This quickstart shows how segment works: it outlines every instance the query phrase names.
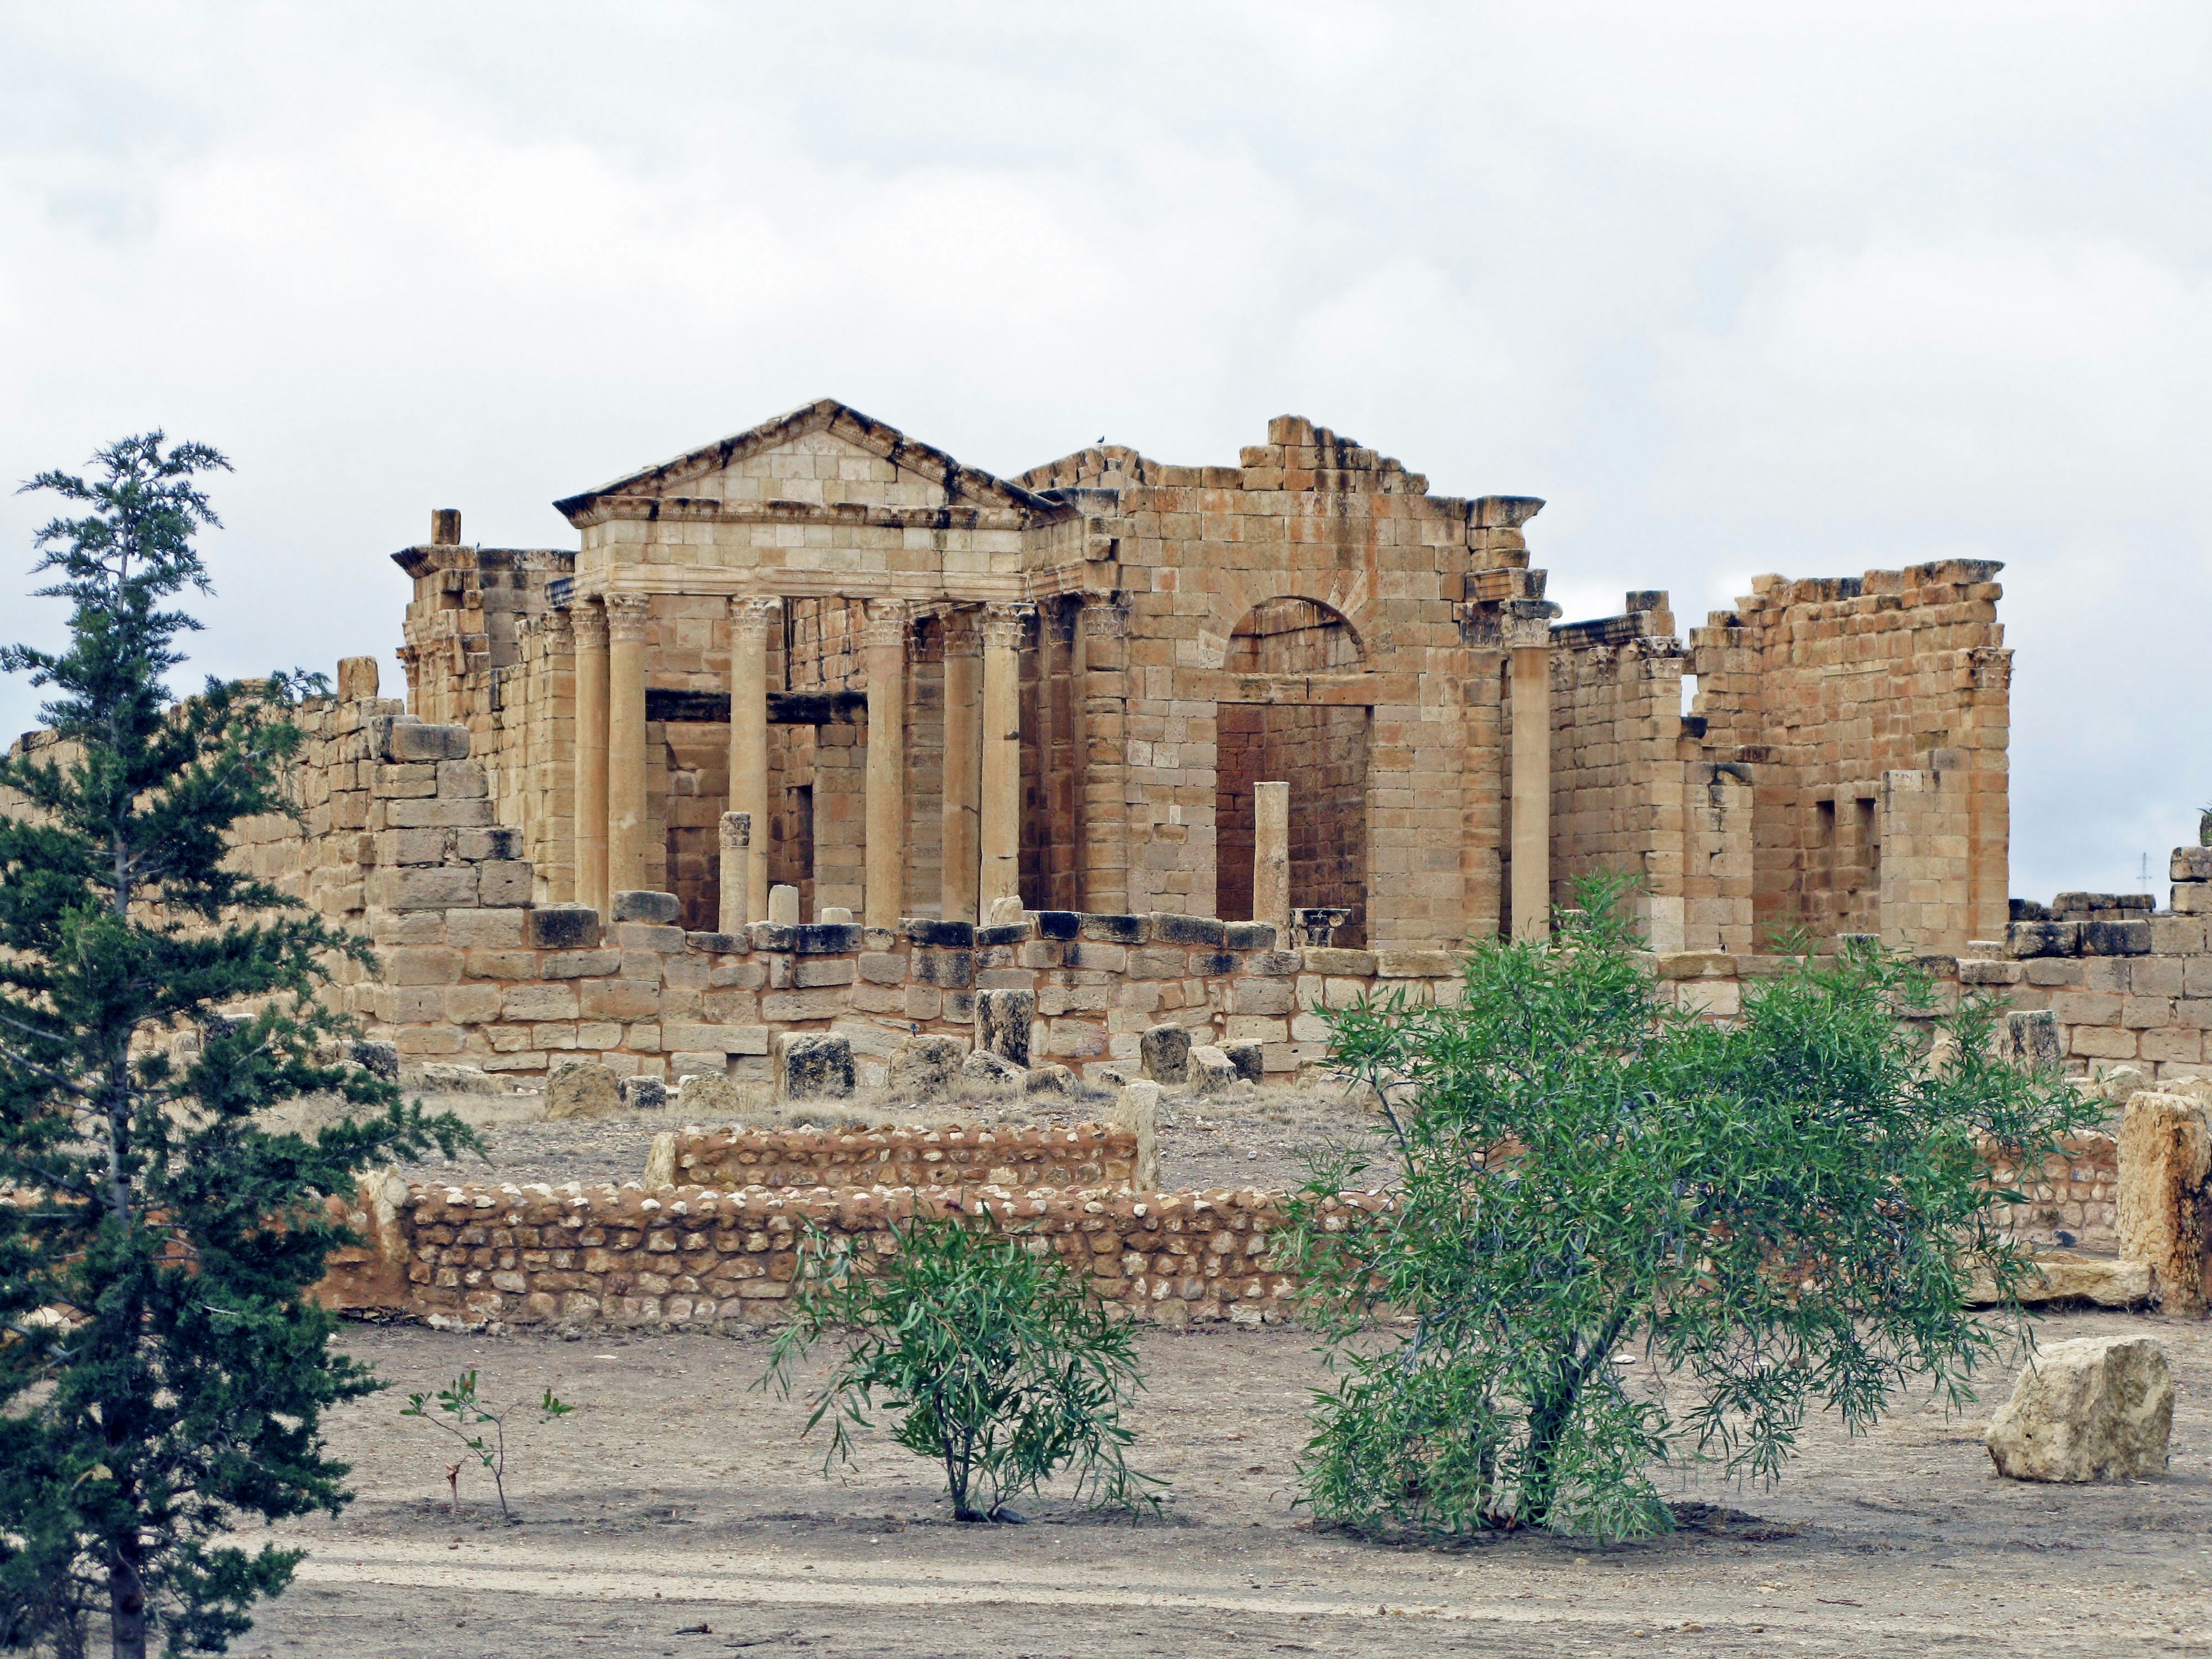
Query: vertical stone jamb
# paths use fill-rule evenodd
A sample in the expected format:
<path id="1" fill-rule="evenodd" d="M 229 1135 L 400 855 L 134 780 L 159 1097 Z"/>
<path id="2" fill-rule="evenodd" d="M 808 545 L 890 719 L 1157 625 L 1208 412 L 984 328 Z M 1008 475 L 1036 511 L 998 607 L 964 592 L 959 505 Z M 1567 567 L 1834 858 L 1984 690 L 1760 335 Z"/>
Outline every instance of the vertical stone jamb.
<path id="1" fill-rule="evenodd" d="M 572 616 L 575 642 L 574 779 L 574 900 L 608 915 L 608 777 L 609 626 L 606 611 L 599 604 L 586 601 L 574 605 Z"/>
<path id="2" fill-rule="evenodd" d="M 1279 948 L 1289 948 L 1291 913 L 1289 784 L 1285 781 L 1266 781 L 1255 783 L 1254 877 L 1252 920 L 1275 927 Z"/>
<path id="3" fill-rule="evenodd" d="M 644 595 L 611 595 L 607 600 L 608 630 L 607 813 L 608 880 L 610 893 L 644 889 L 647 883 L 649 817 L 647 796 L 646 689 L 645 653 L 651 611 L 650 599 Z"/>
<path id="4" fill-rule="evenodd" d="M 982 736 L 979 770 L 980 819 L 979 919 L 988 921 L 998 900 L 1019 897 L 1018 875 L 1020 786 L 1019 651 L 1030 606 L 995 604 L 986 607 L 982 623 Z"/>
<path id="5" fill-rule="evenodd" d="M 1514 935 L 1523 939 L 1547 937 L 1550 891 L 1551 653 L 1547 619 L 1515 617 L 1508 623 L 1507 639 L 1511 655 L 1512 744 L 1511 858 L 1511 911 Z"/>
<path id="6" fill-rule="evenodd" d="M 720 818 L 720 883 L 719 930 L 726 934 L 738 934 L 749 925 L 750 843 L 751 815 L 742 811 L 724 812 Z"/>
<path id="7" fill-rule="evenodd" d="M 907 820 L 904 757 L 906 653 L 909 610 L 903 601 L 869 600 L 864 632 L 868 718 L 866 759 L 864 919 L 869 927 L 892 928 L 902 910 Z"/>
<path id="8" fill-rule="evenodd" d="M 747 924 L 767 918 L 769 893 L 769 836 L 768 629 L 781 605 L 777 599 L 751 598 L 731 601 L 731 714 L 727 810 L 744 815 L 759 836 L 759 857 L 747 857 L 747 888 L 743 896 L 743 921 Z M 724 915 L 727 915 L 730 895 L 724 890 Z"/>
<path id="9" fill-rule="evenodd" d="M 942 769 L 941 894 L 940 917 L 947 921 L 979 921 L 977 904 L 980 852 L 979 828 L 980 661 L 974 613 L 953 610 L 945 614 L 943 674 L 945 730 Z"/>
<path id="10" fill-rule="evenodd" d="M 1079 766 L 1077 810 L 1079 849 L 1079 908 L 1089 912 L 1125 914 L 1129 903 L 1127 703 L 1129 611 L 1118 593 L 1085 592 L 1078 622 L 1077 695 L 1080 714 Z"/>

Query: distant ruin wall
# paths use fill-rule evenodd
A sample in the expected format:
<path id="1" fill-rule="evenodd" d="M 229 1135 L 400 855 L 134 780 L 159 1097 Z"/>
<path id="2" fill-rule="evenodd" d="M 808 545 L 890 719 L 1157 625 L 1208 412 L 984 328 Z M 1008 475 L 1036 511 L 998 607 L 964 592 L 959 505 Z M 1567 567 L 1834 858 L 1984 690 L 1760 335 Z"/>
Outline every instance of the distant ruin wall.
<path id="1" fill-rule="evenodd" d="M 849 1132 L 686 1128 L 675 1136 L 673 1163 L 678 1183 L 731 1191 L 756 1188 L 928 1188 L 992 1185 L 1024 1192 L 1038 1188 L 1130 1189 L 1139 1152 L 1135 1132 L 1092 1124 L 1067 1129 L 1038 1128 L 910 1130 L 896 1128 Z"/>

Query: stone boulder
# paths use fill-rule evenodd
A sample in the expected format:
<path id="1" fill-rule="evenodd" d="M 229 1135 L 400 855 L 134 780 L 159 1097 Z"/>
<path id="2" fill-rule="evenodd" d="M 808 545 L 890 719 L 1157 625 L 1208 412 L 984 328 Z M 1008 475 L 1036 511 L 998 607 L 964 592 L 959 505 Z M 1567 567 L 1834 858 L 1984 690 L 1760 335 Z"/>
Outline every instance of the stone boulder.
<path id="1" fill-rule="evenodd" d="M 623 1109 L 620 1080 L 611 1070 L 596 1061 L 571 1060 L 557 1065 L 548 1078 L 545 1116 L 549 1121 L 617 1116 Z"/>
<path id="2" fill-rule="evenodd" d="M 353 1063 L 385 1081 L 397 1083 L 399 1074 L 399 1057 L 396 1044 L 390 1042 L 366 1040 L 356 1040 L 348 1044 L 348 1054 Z"/>
<path id="3" fill-rule="evenodd" d="M 774 1037 L 772 1060 L 777 1099 L 786 1102 L 848 1098 L 854 1091 L 855 1072 L 850 1041 L 843 1036 L 829 1032 L 783 1032 Z"/>
<path id="4" fill-rule="evenodd" d="M 1030 1096 L 1068 1096 L 1073 1093 L 1078 1085 L 1074 1073 L 1067 1066 L 1055 1063 L 1048 1063 L 1030 1068 L 1024 1081 L 1024 1092 Z"/>
<path id="5" fill-rule="evenodd" d="M 1212 1045 L 1200 1045 L 1193 1048 L 1189 1054 L 1188 1083 L 1194 1094 L 1200 1098 L 1224 1094 L 1231 1086 L 1241 1080 L 1237 1067 L 1222 1048 Z"/>
<path id="6" fill-rule="evenodd" d="M 960 1066 L 961 1081 L 970 1088 L 994 1092 L 1021 1088 L 1026 1081 L 1026 1070 L 998 1053 L 980 1048 L 964 1056 Z"/>
<path id="7" fill-rule="evenodd" d="M 887 1085 L 894 1098 L 902 1102 L 932 1102 L 948 1098 L 954 1091 L 967 1049 L 959 1039 L 945 1035 L 917 1034 L 905 1038 L 895 1048 L 889 1060 Z"/>
<path id="8" fill-rule="evenodd" d="M 1030 1063 L 1036 998 L 1034 991 L 1018 989 L 987 989 L 976 993 L 975 1015 L 975 1048 L 998 1054 L 1018 1067 L 1025 1069 Z"/>
<path id="9" fill-rule="evenodd" d="M 2154 1336 L 2087 1338 L 2055 1344 L 2042 1351 L 2020 1375 L 2009 1400 L 1996 1411 L 1984 1439 L 1999 1474 L 2011 1479 L 2053 1482 L 2071 1482 L 2162 1475 L 2166 1472 L 2174 1395 L 2164 1346 Z"/>
<path id="10" fill-rule="evenodd" d="M 506 1092 L 501 1083 L 480 1067 L 457 1063 L 426 1062 L 418 1068 L 410 1067 L 403 1080 L 409 1087 L 440 1094 L 494 1095 Z"/>
<path id="11" fill-rule="evenodd" d="M 1222 1043 L 1221 1049 L 1242 1079 L 1257 1085 L 1265 1081 L 1264 1052 L 1262 1044 L 1255 1041 L 1245 1040 Z"/>
<path id="12" fill-rule="evenodd" d="M 735 1117 L 744 1108 L 744 1101 L 738 1089 L 726 1076 L 696 1073 L 683 1077 L 678 1086 L 678 1103 L 684 1112 L 702 1121 L 726 1121 Z"/>
<path id="13" fill-rule="evenodd" d="M 1147 1029 L 1140 1037 L 1139 1055 L 1144 1079 L 1165 1085 L 1182 1085 L 1188 1080 L 1189 1058 L 1193 1044 L 1190 1032 L 1183 1027 L 1163 1024 Z"/>

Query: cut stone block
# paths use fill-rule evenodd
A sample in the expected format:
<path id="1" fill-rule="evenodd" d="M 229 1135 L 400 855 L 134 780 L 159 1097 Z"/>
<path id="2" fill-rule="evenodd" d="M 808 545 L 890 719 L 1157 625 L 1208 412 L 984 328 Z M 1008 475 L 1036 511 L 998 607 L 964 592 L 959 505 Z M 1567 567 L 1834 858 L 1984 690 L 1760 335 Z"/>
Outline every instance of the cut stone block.
<path id="1" fill-rule="evenodd" d="M 2174 1395 L 2164 1345 L 2154 1336 L 2118 1336 L 2075 1340 L 2048 1346 L 2021 1372 L 2008 1401 L 1996 1411 L 1984 1439 L 1998 1472 L 2009 1479 L 2051 1482 L 2072 1482 L 2163 1475 L 2166 1472 Z"/>
<path id="2" fill-rule="evenodd" d="M 1036 1010 L 1036 994 L 1030 990 L 1000 989 L 977 992 L 975 1016 L 975 1045 L 977 1050 L 996 1054 L 1018 1067 L 1026 1068 L 1031 1058 L 1031 1037 Z"/>
<path id="3" fill-rule="evenodd" d="M 1150 1028 L 1141 1035 L 1139 1053 L 1143 1076 L 1152 1082 L 1179 1085 L 1187 1082 L 1193 1039 L 1188 1029 L 1173 1025 L 1159 1025 Z"/>
<path id="4" fill-rule="evenodd" d="M 585 905 L 562 904 L 536 907 L 528 913 L 526 939 L 534 948 L 555 950 L 594 949 L 600 944 L 604 930 L 598 910 Z"/>
<path id="5" fill-rule="evenodd" d="M 743 1109 L 744 1100 L 736 1086 L 724 1075 L 693 1074 L 681 1078 L 678 1091 L 678 1102 L 683 1111 L 702 1121 L 726 1120 L 734 1117 Z"/>
<path id="6" fill-rule="evenodd" d="M 546 1092 L 546 1119 L 551 1121 L 611 1117 L 623 1110 L 619 1079 L 612 1070 L 595 1061 L 567 1061 L 556 1066 L 549 1078 Z"/>
<path id="7" fill-rule="evenodd" d="M 2154 1300 L 2167 1314 L 2201 1315 L 2212 1306 L 2212 1128 L 2204 1103 L 2178 1093 L 2145 1091 L 2129 1099 L 2118 1139 L 2118 1228 L 2122 1255 L 2150 1264 Z"/>
<path id="8" fill-rule="evenodd" d="M 1109 1117 L 1109 1127 L 1131 1132 L 1137 1139 L 1137 1155 L 1131 1178 L 1132 1190 L 1139 1192 L 1158 1191 L 1160 1183 L 1158 1144 L 1158 1123 L 1162 1087 L 1154 1082 L 1134 1082 L 1123 1085 Z"/>
<path id="9" fill-rule="evenodd" d="M 929 1102 L 948 1098 L 953 1091 L 967 1048 L 960 1040 L 946 1035 L 915 1035 L 901 1041 L 890 1059 L 887 1084 L 891 1094 L 901 1102 Z"/>
<path id="10" fill-rule="evenodd" d="M 1257 1085 L 1265 1081 L 1264 1048 L 1261 1042 L 1249 1041 L 1225 1042 L 1219 1047 L 1241 1079 Z"/>
<path id="11" fill-rule="evenodd" d="M 964 1085 L 989 1091 L 1009 1090 L 1023 1086 L 1026 1079 L 1026 1071 L 1004 1056 L 987 1049 L 979 1048 L 965 1055 L 960 1065 L 961 1080 Z"/>
<path id="12" fill-rule="evenodd" d="M 2064 1050 L 2055 1014 L 2050 1010 L 2014 1011 L 2006 1014 L 2003 1042 L 2005 1056 L 2014 1068 L 2031 1073 L 2056 1073 L 2063 1067 Z"/>
<path id="13" fill-rule="evenodd" d="M 1073 1092 L 1077 1085 L 1075 1075 L 1068 1066 L 1056 1063 L 1048 1063 L 1033 1068 L 1027 1073 L 1024 1091 L 1031 1097 L 1042 1095 L 1065 1097 Z"/>
<path id="14" fill-rule="evenodd" d="M 667 1091 L 662 1079 L 648 1076 L 631 1076 L 622 1080 L 621 1093 L 624 1105 L 630 1110 L 656 1112 L 665 1109 L 667 1103 Z"/>
<path id="15" fill-rule="evenodd" d="M 771 1049 L 777 1099 L 781 1100 L 842 1099 L 850 1097 L 856 1084 L 851 1042 L 842 1036 L 824 1032 L 784 1032 L 775 1036 Z"/>
<path id="16" fill-rule="evenodd" d="M 399 1060 L 397 1045 L 388 1041 L 353 1041 L 349 1046 L 348 1052 L 353 1063 L 379 1078 L 389 1082 L 397 1082 L 399 1073 Z"/>
<path id="17" fill-rule="evenodd" d="M 681 914 L 681 903 L 677 894 L 641 890 L 620 891 L 613 895 L 612 906 L 613 920 L 617 922 L 638 922 L 665 926 L 675 924 Z"/>
<path id="18" fill-rule="evenodd" d="M 1200 1097 L 1220 1095 L 1241 1079 L 1237 1067 L 1222 1048 L 1209 1044 L 1194 1046 L 1190 1052 L 1188 1082 L 1194 1094 Z"/>
<path id="19" fill-rule="evenodd" d="M 769 891 L 768 923 L 780 927 L 794 927 L 799 924 L 799 893 L 797 886 L 780 884 L 771 887 Z"/>

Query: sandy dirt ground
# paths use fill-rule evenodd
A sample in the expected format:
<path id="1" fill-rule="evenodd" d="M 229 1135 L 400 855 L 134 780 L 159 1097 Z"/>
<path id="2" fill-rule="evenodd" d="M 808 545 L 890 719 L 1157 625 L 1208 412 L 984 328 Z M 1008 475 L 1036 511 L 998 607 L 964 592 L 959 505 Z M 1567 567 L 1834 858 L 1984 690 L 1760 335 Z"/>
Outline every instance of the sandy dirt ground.
<path id="1" fill-rule="evenodd" d="M 1780 1486 L 1742 1492 L 1685 1480 L 1681 1496 L 1734 1510 L 1662 1541 L 1603 1547 L 1524 1535 L 1453 1548 L 1391 1547 L 1314 1528 L 1291 1501 L 1309 1393 L 1324 1376 L 1303 1334 L 1279 1328 L 1145 1338 L 1149 1389 L 1136 1414 L 1141 1464 L 1170 1483 L 1165 1520 L 1138 1525 L 1097 1520 L 1047 1494 L 1023 1527 L 952 1524 L 928 1467 L 873 1434 L 855 1464 L 824 1480 L 820 1439 L 802 1440 L 805 1401 L 758 1391 L 767 1343 L 700 1335 L 557 1338 L 447 1334 L 410 1326 L 349 1326 L 343 1342 L 395 1386 L 334 1414 L 331 1437 L 361 1496 L 343 1516 L 276 1529 L 311 1551 L 295 1584 L 234 1650 L 251 1656 L 706 1656 L 734 1652 L 919 1656 L 1612 1654 L 2133 1654 L 2212 1650 L 2212 1327 L 2154 1317 L 2080 1313 L 2046 1320 L 2043 1339 L 2149 1330 L 2166 1340 L 2180 1383 L 2172 1474 L 2164 1480 L 2063 1488 L 2013 1484 L 1995 1478 L 1978 1432 L 2010 1370 L 1965 1418 L 1910 1407 L 1857 1443 L 1818 1422 Z M 422 1425 L 398 1416 L 404 1395 L 473 1365 L 489 1396 L 532 1399 L 549 1384 L 578 1409 L 552 1424 L 516 1421 L 509 1483 L 520 1523 L 500 1522 L 487 1480 L 465 1473 L 459 1520 L 447 1513 L 446 1447 Z"/>

